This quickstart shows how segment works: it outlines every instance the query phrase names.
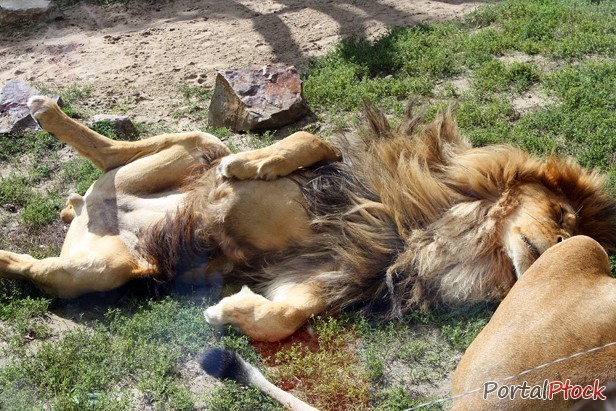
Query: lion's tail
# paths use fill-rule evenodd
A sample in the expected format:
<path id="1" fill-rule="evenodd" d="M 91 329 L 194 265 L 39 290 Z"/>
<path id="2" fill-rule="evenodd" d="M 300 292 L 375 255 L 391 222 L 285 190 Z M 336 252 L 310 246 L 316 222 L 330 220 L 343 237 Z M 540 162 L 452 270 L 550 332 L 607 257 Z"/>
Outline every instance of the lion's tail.
<path id="1" fill-rule="evenodd" d="M 200 362 L 202 369 L 210 375 L 219 379 L 227 379 L 232 380 L 244 385 L 250 385 L 254 386 L 277 401 L 286 408 L 293 411 L 318 411 L 317 409 L 300 400 L 294 396 L 276 386 L 267 380 L 259 370 L 245 361 L 235 352 L 218 348 L 214 348 L 204 353 Z"/>

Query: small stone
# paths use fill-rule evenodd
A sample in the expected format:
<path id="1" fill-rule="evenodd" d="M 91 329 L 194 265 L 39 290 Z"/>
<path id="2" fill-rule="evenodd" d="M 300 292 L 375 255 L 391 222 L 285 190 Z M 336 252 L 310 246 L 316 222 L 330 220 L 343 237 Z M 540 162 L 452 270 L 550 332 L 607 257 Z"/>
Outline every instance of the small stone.
<path id="1" fill-rule="evenodd" d="M 9 203 L 5 204 L 4 203 L 3 207 L 5 210 L 11 213 L 16 213 L 18 210 L 17 206 L 13 204 Z"/>
<path id="2" fill-rule="evenodd" d="M 216 127 L 227 127 L 237 131 L 244 131 L 257 129 L 278 128 L 292 123 L 298 120 L 307 113 L 307 108 L 301 93 L 301 80 L 295 67 L 283 64 L 276 64 L 254 69 L 228 70 L 217 72 L 215 89 L 209 109 L 209 125 Z"/>
<path id="3" fill-rule="evenodd" d="M 62 14 L 57 4 L 50 0 L 0 0 L 0 23 L 8 24 L 12 24 L 20 22 L 31 22 L 43 20 L 51 20 L 61 18 Z"/>
<path id="4" fill-rule="evenodd" d="M 111 126 L 115 134 L 120 138 L 125 140 L 134 139 L 140 134 L 128 116 L 112 115 L 96 115 L 91 118 L 89 125 L 92 126 L 108 125 Z"/>

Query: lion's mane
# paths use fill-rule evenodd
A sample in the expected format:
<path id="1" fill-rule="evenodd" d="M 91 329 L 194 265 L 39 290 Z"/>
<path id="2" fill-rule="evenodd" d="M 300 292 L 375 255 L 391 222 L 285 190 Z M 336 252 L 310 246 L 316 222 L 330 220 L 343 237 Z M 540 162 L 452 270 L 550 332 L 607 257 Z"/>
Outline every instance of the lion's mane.
<path id="1" fill-rule="evenodd" d="M 445 111 L 426 126 L 421 116 L 413 116 L 410 105 L 401 124 L 394 128 L 380 111 L 367 105 L 365 131 L 357 136 L 341 136 L 332 142 L 343 154 L 343 162 L 327 164 L 302 173 L 309 183 L 303 183 L 304 196 L 313 216 L 313 225 L 318 233 L 310 244 L 269 258 L 259 273 L 251 273 L 262 293 L 285 281 L 317 281 L 321 286 L 331 308 L 335 310 L 352 307 L 387 318 L 399 317 L 412 308 L 426 307 L 436 302 L 455 303 L 502 299 L 515 281 L 514 267 L 501 244 L 502 224 L 517 205 L 516 190 L 522 183 L 540 183 L 557 195 L 566 197 L 577 212 L 580 230 L 574 234 L 590 235 L 610 250 L 616 245 L 616 204 L 604 189 L 606 177 L 597 171 L 587 171 L 571 160 L 552 157 L 542 160 L 512 146 L 502 145 L 474 148 L 460 133 L 450 110 Z"/>
<path id="2" fill-rule="evenodd" d="M 208 195 L 215 185 L 214 169 L 200 170 L 185 189 L 191 194 L 185 207 L 148 230 L 144 243 L 143 254 L 159 267 L 167 279 L 186 271 L 199 270 L 222 253 L 234 252 L 235 268 L 225 277 L 250 284 L 254 290 L 272 298 L 278 289 L 288 284 L 311 282 L 320 287 L 329 306 L 334 311 L 350 307 L 385 318 L 399 317 L 413 308 L 426 307 L 438 302 L 454 303 L 502 299 L 515 281 L 515 269 L 501 242 L 504 224 L 518 204 L 518 187 L 527 183 L 541 184 L 557 196 L 565 197 L 577 213 L 578 230 L 574 233 L 592 237 L 609 250 L 616 248 L 616 202 L 605 190 L 606 177 L 597 171 L 588 171 L 572 160 L 553 157 L 543 160 L 512 146 L 500 145 L 475 148 L 460 133 L 450 110 L 444 111 L 427 125 L 420 116 L 414 116 L 410 105 L 401 124 L 394 128 L 379 110 L 367 104 L 365 111 L 366 125 L 362 134 L 336 137 L 332 142 L 342 153 L 343 161 L 316 165 L 289 175 L 301 189 L 315 234 L 300 244 L 289 244 L 286 250 L 267 254 L 248 249 L 241 238 L 225 237 L 222 241 L 216 228 L 225 217 L 215 201 L 211 204 Z"/>

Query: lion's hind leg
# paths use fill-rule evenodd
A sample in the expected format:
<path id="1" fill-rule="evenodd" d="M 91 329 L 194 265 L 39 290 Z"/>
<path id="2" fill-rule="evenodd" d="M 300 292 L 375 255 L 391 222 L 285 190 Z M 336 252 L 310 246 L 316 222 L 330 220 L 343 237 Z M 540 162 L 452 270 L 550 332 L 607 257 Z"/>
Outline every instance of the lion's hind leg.
<path id="1" fill-rule="evenodd" d="M 106 291 L 114 289 L 134 279 L 149 274 L 146 269 L 140 269 L 123 243 L 113 236 L 109 236 L 90 245 L 93 251 L 82 251 L 69 256 L 51 257 L 42 259 L 38 259 L 26 254 L 19 254 L 4 250 L 0 250 L 0 278 L 27 280 L 44 291 L 63 298 L 72 298 L 88 292 Z"/>
<path id="2" fill-rule="evenodd" d="M 104 171 L 109 171 L 142 160 L 140 164 L 125 173 L 129 175 L 138 170 L 140 175 L 133 180 L 142 180 L 142 175 L 146 170 L 150 174 L 157 174 L 156 179 L 174 179 L 178 174 L 185 175 L 186 169 L 195 164 L 206 161 L 211 161 L 229 154 L 228 150 L 220 140 L 214 136 L 203 132 L 193 132 L 165 134 L 136 141 L 117 141 L 106 137 L 67 116 L 54 101 L 47 97 L 41 96 L 34 96 L 29 99 L 28 104 L 32 116 L 36 119 L 43 129 L 74 148 L 80 155 L 88 159 L 98 168 Z M 158 186 L 163 187 L 169 183 L 163 180 Z"/>
<path id="3" fill-rule="evenodd" d="M 309 283 L 305 284 L 291 284 L 280 287 L 271 300 L 255 293 L 246 286 L 239 292 L 223 299 L 217 304 L 205 310 L 204 315 L 208 323 L 214 325 L 232 324 L 252 339 L 260 341 L 278 341 L 291 335 L 305 323 L 310 317 L 323 311 L 326 307 L 318 289 L 315 285 Z"/>
<path id="4" fill-rule="evenodd" d="M 272 180 L 290 174 L 299 168 L 306 167 L 321 161 L 338 161 L 342 158 L 340 152 L 331 145 L 311 134 L 306 132 L 297 132 L 284 139 L 270 146 L 264 148 L 230 155 L 222 159 L 218 168 L 218 173 L 227 178 L 236 178 L 241 180 L 254 179 Z"/>

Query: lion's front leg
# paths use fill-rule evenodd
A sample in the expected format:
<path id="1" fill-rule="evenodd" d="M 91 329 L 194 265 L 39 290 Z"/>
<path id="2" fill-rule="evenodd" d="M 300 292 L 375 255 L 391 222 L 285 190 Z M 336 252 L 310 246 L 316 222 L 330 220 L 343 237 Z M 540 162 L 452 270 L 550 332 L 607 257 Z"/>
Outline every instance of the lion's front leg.
<path id="1" fill-rule="evenodd" d="M 270 300 L 253 292 L 245 285 L 240 292 L 223 299 L 217 304 L 205 310 L 204 315 L 208 323 L 214 325 L 232 324 L 237 327 L 245 334 L 254 340 L 263 341 L 278 341 L 291 335 L 304 324 L 313 315 L 320 313 L 325 309 L 325 305 L 314 288 L 309 285 L 299 284 L 290 286 L 277 294 L 277 298 Z"/>
<path id="2" fill-rule="evenodd" d="M 219 174 L 228 178 L 236 178 L 241 180 L 254 179 L 270 180 L 290 174 L 299 168 L 306 167 L 321 161 L 339 161 L 341 157 L 340 152 L 328 143 L 307 132 L 296 132 L 288 137 L 266 148 L 229 155 L 221 160 L 218 169 Z"/>

